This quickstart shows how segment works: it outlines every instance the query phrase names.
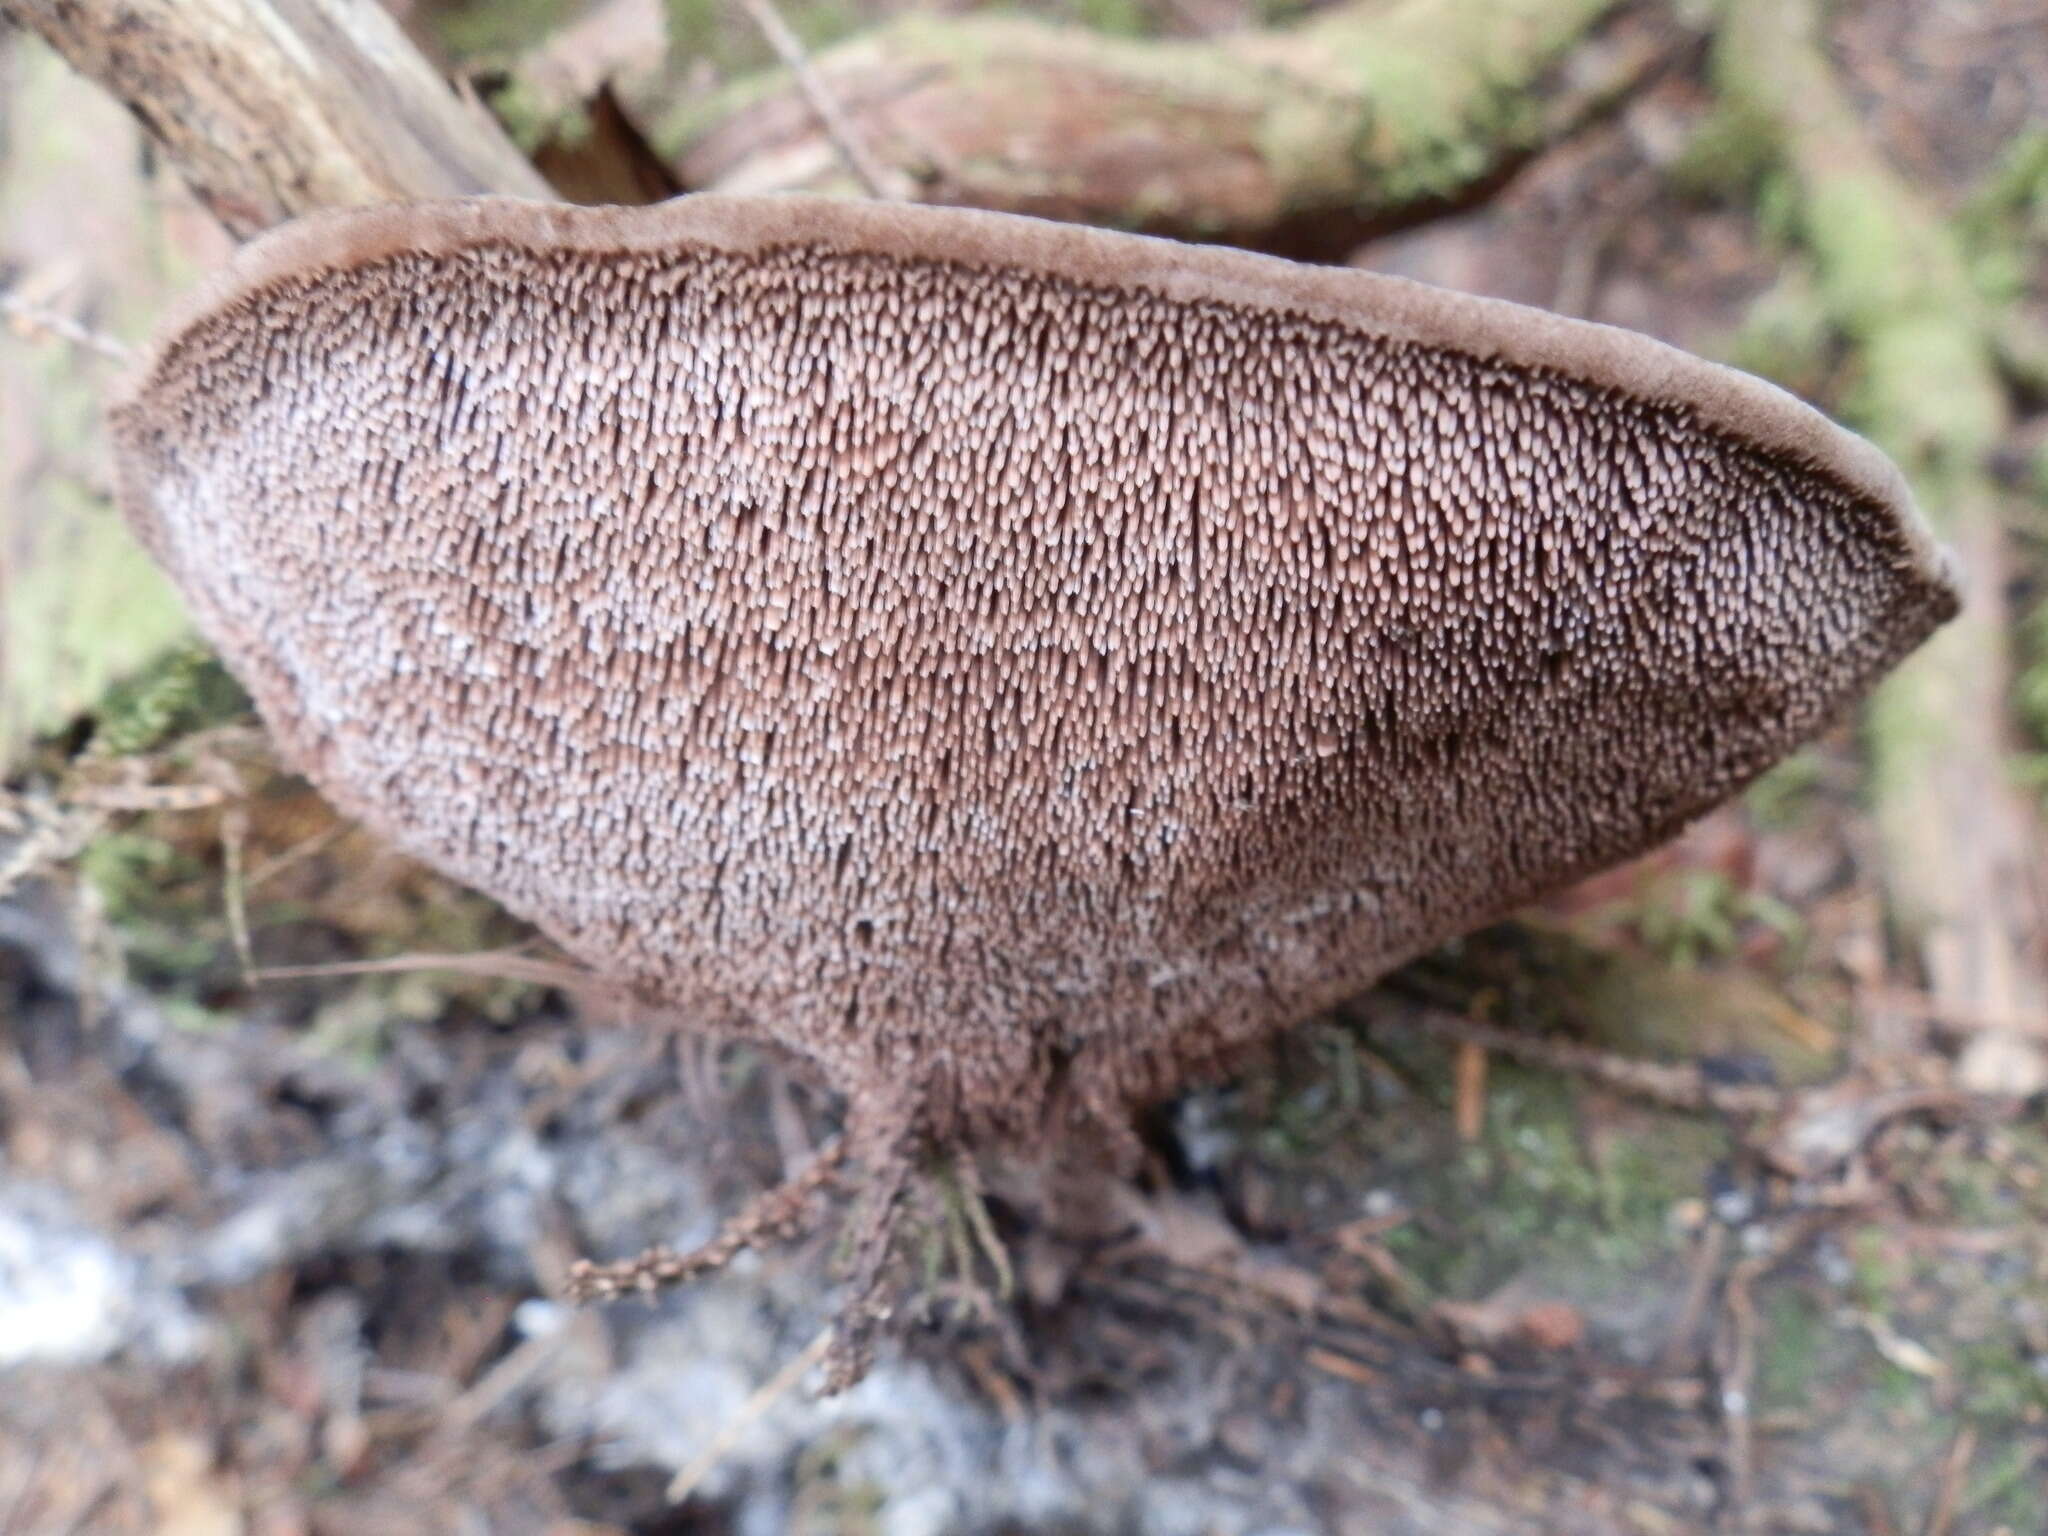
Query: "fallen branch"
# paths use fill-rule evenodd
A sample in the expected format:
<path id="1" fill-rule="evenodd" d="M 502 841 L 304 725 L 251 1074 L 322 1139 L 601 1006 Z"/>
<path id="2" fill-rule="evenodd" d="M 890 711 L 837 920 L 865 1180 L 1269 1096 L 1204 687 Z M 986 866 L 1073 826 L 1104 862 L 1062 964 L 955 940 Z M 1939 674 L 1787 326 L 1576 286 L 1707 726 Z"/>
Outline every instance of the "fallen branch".
<path id="1" fill-rule="evenodd" d="M 498 192 L 546 199 L 551 191 L 480 105 L 450 89 L 373 0 L 2 0 L 0 12 L 44 38 L 82 73 L 105 87 L 139 118 L 203 201 L 232 233 L 244 237 L 310 210 L 402 199 Z"/>
<path id="2" fill-rule="evenodd" d="M 1338 250 L 1361 229 L 1399 221 L 1484 192 L 1524 160 L 1650 78 L 1689 38 L 1665 6 L 1596 0 L 1355 0 L 1297 26 L 1209 39 L 1120 39 L 1016 16 L 909 15 L 811 60 L 811 72 L 888 182 L 922 199 L 1291 248 Z M 801 83 L 779 70 L 646 112 L 651 139 L 689 187 L 732 191 L 859 190 Z"/>
<path id="3" fill-rule="evenodd" d="M 1902 464 L 1943 538 L 1960 555 L 1969 588 L 1965 611 L 1882 688 L 1870 713 L 1874 800 L 1894 921 L 1923 972 L 1937 1012 L 1989 1020 L 2031 1021 L 2032 1041 L 2005 1029 L 1978 1034 L 1963 1057 L 1963 1085 L 1981 1091 L 2041 1086 L 2040 1034 L 2048 1029 L 2048 969 L 2038 948 L 2045 918 L 2036 821 L 2009 778 L 2010 626 L 2005 606 L 2006 533 L 1990 460 L 2010 427 L 2010 407 L 1999 376 L 1997 318 L 1973 299 L 1954 229 L 1883 159 L 1824 53 L 1815 0 L 1731 0 L 1721 32 L 1717 72 L 1725 97 L 1767 131 L 1796 190 L 1798 237 L 1811 260 L 1826 319 L 1854 348 L 1858 388 L 1846 406 L 1858 424 Z"/>

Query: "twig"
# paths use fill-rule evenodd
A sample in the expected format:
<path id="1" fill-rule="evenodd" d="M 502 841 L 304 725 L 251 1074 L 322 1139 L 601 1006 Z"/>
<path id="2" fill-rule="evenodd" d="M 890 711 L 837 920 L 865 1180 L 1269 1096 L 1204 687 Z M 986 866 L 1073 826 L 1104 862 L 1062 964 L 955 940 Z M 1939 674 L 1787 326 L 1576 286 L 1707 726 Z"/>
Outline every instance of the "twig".
<path id="1" fill-rule="evenodd" d="M 1778 1089 L 1764 1086 L 1714 1083 L 1698 1066 L 1656 1063 L 1509 1030 L 1439 1008 L 1424 1006 L 1405 1011 L 1404 1017 L 1431 1034 L 1462 1046 L 1475 1046 L 1519 1063 L 1573 1073 L 1615 1090 L 1669 1108 L 1692 1111 L 1708 1109 L 1734 1115 L 1762 1115 L 1783 1109 L 1788 1097 Z"/>
<path id="2" fill-rule="evenodd" d="M 1752 1399 L 1755 1372 L 1757 1321 L 1751 1286 L 1775 1261 L 1775 1255 L 1764 1255 L 1738 1262 L 1729 1276 L 1723 1302 L 1731 1324 L 1728 1357 L 1721 1372 L 1718 1399 L 1725 1435 L 1725 1453 L 1729 1482 L 1727 1497 L 1728 1526 L 1735 1532 L 1750 1531 L 1754 1489 L 1754 1407 Z"/>
<path id="3" fill-rule="evenodd" d="M 236 803 L 223 814 L 220 833 L 224 867 L 223 898 L 227 924 L 244 985 L 253 985 L 256 970 L 247 912 L 247 885 L 245 877 L 245 856 L 248 834 L 248 816 L 244 807 Z"/>
<path id="4" fill-rule="evenodd" d="M 871 197 L 884 200 L 890 197 L 884 173 L 864 147 L 833 96 L 811 66 L 803 45 L 769 0 L 739 0 L 775 51 L 851 173 Z"/>
<path id="5" fill-rule="evenodd" d="M 1747 1534 L 1755 1526 L 1755 1406 L 1753 1398 L 1756 1371 L 1759 1324 L 1753 1288 L 1807 1241 L 1818 1226 L 1816 1220 L 1797 1220 L 1770 1230 L 1763 1250 L 1738 1260 L 1730 1269 L 1722 1295 L 1722 1304 L 1729 1326 L 1714 1350 L 1718 1389 L 1717 1398 L 1724 1429 L 1728 1482 L 1725 1529 Z"/>
<path id="6" fill-rule="evenodd" d="M 1975 1449 L 1976 1435 L 1974 1428 L 1965 1424 L 1958 1432 L 1944 1461 L 1936 1498 L 1925 1528 L 1925 1536 L 1948 1536 L 1960 1507 L 1965 1477 Z"/>
<path id="7" fill-rule="evenodd" d="M 737 1413 L 720 1428 L 699 1454 L 681 1469 L 667 1487 L 666 1498 L 670 1504 L 682 1504 L 746 1432 L 771 1407 L 797 1385 L 804 1375 L 824 1358 L 834 1340 L 835 1328 L 828 1325 L 742 1404 Z"/>
<path id="8" fill-rule="evenodd" d="M 146 813 L 167 812 L 186 812 L 209 809 L 223 804 L 231 798 L 230 793 L 218 785 L 200 784 L 158 785 L 121 783 L 117 784 L 81 784 L 65 787 L 62 797 L 66 804 L 97 811 Z"/>
<path id="9" fill-rule="evenodd" d="M 1899 1528 L 1882 1491 L 1875 1484 L 1866 1483 L 1856 1491 L 1856 1502 L 1871 1536 L 1899 1536 Z"/>
<path id="10" fill-rule="evenodd" d="M 1678 1315 L 1657 1356 L 1655 1368 L 1659 1375 L 1676 1374 L 1681 1367 L 1703 1315 L 1727 1247 L 1728 1227 L 1720 1221 L 1709 1221 L 1697 1245 Z"/>
<path id="11" fill-rule="evenodd" d="M 1383 1374 L 1371 1366 L 1348 1355 L 1323 1346 L 1312 1346 L 1303 1352 L 1303 1361 L 1313 1368 L 1356 1385 L 1377 1386 L 1384 1380 Z"/>
<path id="12" fill-rule="evenodd" d="M 440 1429 L 452 1439 L 474 1427 L 529 1382 L 561 1347 L 561 1333 L 550 1333 L 525 1340 L 495 1363 L 485 1375 L 444 1408 L 440 1415 Z"/>
<path id="13" fill-rule="evenodd" d="M 407 973 L 429 970 L 443 970 L 495 979 L 515 980 L 571 990 L 587 990 L 601 985 L 599 977 L 575 967 L 538 960 L 502 951 L 488 951 L 471 954 L 411 953 L 377 960 L 266 967 L 254 971 L 250 979 L 257 981 Z"/>
<path id="14" fill-rule="evenodd" d="M 48 1453 L 48 1439 L 39 1438 L 25 1460 L 17 1483 L 8 1498 L 4 1509 L 0 1509 L 0 1536 L 17 1536 L 27 1527 L 17 1525 L 17 1520 L 26 1507 Z"/>
<path id="15" fill-rule="evenodd" d="M 1007 1302 L 1015 1293 L 1014 1273 L 1006 1246 L 995 1228 L 987 1207 L 984 1187 L 972 1153 L 964 1151 L 955 1158 L 953 1168 L 958 1184 L 957 1192 L 968 1224 L 976 1241 L 990 1262 L 995 1273 L 997 1298 Z"/>
<path id="16" fill-rule="evenodd" d="M 1457 1043 L 1455 1064 L 1455 1124 L 1459 1139 L 1468 1144 L 1477 1142 L 1483 1135 L 1487 1100 L 1486 1090 L 1488 1057 L 1484 1046 L 1470 1039 Z"/>
<path id="17" fill-rule="evenodd" d="M 92 1528 L 87 1523 L 89 1517 L 95 1517 L 120 1491 L 120 1481 L 111 1474 L 102 1474 L 103 1479 L 95 1491 L 62 1525 L 49 1528 L 51 1536 L 75 1536 Z"/>
<path id="18" fill-rule="evenodd" d="M 354 823 L 340 822 L 302 840 L 259 865 L 249 874 L 245 884 L 245 891 L 252 894 L 277 875 L 326 849 L 340 838 L 356 830 Z"/>
<path id="19" fill-rule="evenodd" d="M 1004 1375 L 995 1358 L 995 1343 L 989 1340 L 978 1340 L 959 1346 L 957 1357 L 970 1373 L 981 1391 L 996 1407 L 1006 1424 L 1017 1425 L 1026 1421 L 1029 1410 L 1017 1387 Z"/>
<path id="20" fill-rule="evenodd" d="M 133 354 L 127 345 L 50 307 L 9 291 L 0 291 L 0 311 L 15 322 L 17 330 L 27 339 L 32 339 L 37 331 L 47 332 L 78 347 L 117 362 L 127 362 Z"/>

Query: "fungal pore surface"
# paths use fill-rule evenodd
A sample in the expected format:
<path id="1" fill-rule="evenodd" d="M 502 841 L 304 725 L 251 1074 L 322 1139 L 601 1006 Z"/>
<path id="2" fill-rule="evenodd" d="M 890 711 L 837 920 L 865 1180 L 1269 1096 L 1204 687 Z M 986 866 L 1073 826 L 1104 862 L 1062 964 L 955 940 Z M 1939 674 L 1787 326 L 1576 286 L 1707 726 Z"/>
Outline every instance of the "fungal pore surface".
<path id="1" fill-rule="evenodd" d="M 115 413 L 123 505 L 293 759 L 339 804 L 412 853 L 500 900 L 662 1016 L 773 1041 L 818 1063 L 863 1126 L 946 1146 L 1048 1135 L 1048 1117 L 1106 1124 L 1457 932 L 1666 838 L 1825 725 L 1954 610 L 1953 585 L 1895 470 L 1873 449 L 1772 387 L 1627 333 L 1373 275 L 968 211 L 707 194 L 652 209 L 581 210 L 492 199 L 320 216 L 260 239 L 171 325 Z"/>

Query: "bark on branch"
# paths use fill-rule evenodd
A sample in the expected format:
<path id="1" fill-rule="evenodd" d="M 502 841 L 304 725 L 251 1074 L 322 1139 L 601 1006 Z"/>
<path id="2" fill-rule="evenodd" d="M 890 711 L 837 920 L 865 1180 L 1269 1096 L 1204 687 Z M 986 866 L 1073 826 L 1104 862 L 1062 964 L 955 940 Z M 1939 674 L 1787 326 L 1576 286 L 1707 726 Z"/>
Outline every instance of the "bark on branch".
<path id="1" fill-rule="evenodd" d="M 1473 196 L 1648 77 L 1689 40 L 1666 6 L 1609 0 L 1354 0 L 1298 26 L 1206 40 L 1123 40 L 1016 16 L 907 16 L 819 56 L 813 67 L 900 196 L 1305 251 L 1339 251 L 1360 232 Z M 845 163 L 797 85 L 779 70 L 655 113 L 649 136 L 690 188 L 854 190 Z"/>
<path id="2" fill-rule="evenodd" d="M 133 111 L 215 214 L 239 237 L 318 208 L 491 191 L 546 198 L 551 190 L 479 105 L 458 95 L 434 72 L 375 0 L 0 0 L 0 12 L 36 33 Z"/>

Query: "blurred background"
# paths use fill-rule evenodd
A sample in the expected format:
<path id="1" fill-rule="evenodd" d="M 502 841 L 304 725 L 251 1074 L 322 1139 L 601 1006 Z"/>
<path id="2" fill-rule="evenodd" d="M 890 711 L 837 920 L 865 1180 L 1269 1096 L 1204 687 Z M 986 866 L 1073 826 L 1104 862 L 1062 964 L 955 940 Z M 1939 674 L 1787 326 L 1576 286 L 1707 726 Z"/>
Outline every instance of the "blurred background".
<path id="1" fill-rule="evenodd" d="M 2048 6 L 2029 0 L 1054 0 L 1010 10 L 833 0 L 400 0 L 368 20 L 369 0 L 0 0 L 0 1154 L 0 1533 L 981 1533 L 2048 1532 L 2048 946 L 2039 815 L 2048 779 Z M 830 1313 L 830 1228 L 654 1302 L 577 1312 L 552 1299 L 572 1259 L 696 1242 L 830 1134 L 836 1106 L 759 1052 L 608 1028 L 535 980 L 522 926 L 353 829 L 287 771 L 112 513 L 100 406 L 129 345 L 241 236 L 323 203 L 429 192 L 472 150 L 471 185 L 539 175 L 583 202 L 800 186 L 1020 210 L 1356 264 L 1636 328 L 1772 378 L 1874 438 L 1900 462 L 1967 571 L 1969 611 L 1841 727 L 1665 850 L 1437 954 L 1147 1122 L 1147 1174 L 1080 1223 L 989 1195 L 1001 1253 L 933 1225 L 908 1335 L 854 1393 L 820 1402 L 792 1370 Z"/>

